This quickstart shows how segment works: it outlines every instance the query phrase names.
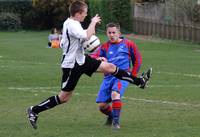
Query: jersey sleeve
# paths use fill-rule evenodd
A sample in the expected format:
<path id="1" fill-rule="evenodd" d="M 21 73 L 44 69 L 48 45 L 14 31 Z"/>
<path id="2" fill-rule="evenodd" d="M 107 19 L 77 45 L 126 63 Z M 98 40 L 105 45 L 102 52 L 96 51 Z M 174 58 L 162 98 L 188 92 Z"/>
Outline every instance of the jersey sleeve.
<path id="1" fill-rule="evenodd" d="M 99 47 L 98 48 L 97 50 L 96 50 L 92 53 L 89 55 L 93 58 L 97 58 L 96 59 L 99 57 L 105 57 L 106 59 L 106 51 L 107 43 L 105 43 Z"/>
<path id="2" fill-rule="evenodd" d="M 132 71 L 131 71 L 133 76 L 137 76 L 138 73 L 142 64 L 142 57 L 138 49 L 136 44 L 135 43 L 131 41 L 127 41 L 127 42 L 129 49 L 131 59 L 132 65 Z"/>
<path id="3" fill-rule="evenodd" d="M 99 56 L 100 58 L 101 46 L 96 49 L 98 50 L 93 51 L 95 52 L 90 53 L 90 56 L 93 58 L 97 59 Z"/>

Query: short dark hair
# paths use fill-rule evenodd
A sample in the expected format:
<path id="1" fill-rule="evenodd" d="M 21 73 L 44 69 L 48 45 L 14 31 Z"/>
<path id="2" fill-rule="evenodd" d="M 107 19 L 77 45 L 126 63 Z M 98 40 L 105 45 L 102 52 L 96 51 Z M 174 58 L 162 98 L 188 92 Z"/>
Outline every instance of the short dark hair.
<path id="1" fill-rule="evenodd" d="M 120 27 L 119 23 L 118 23 L 110 22 L 112 23 L 108 23 L 106 26 L 106 30 L 110 27 L 116 27 L 120 32 Z"/>
<path id="2" fill-rule="evenodd" d="M 76 13 L 82 13 L 84 8 L 88 8 L 87 4 L 83 1 L 79 0 L 75 0 L 77 1 L 72 2 L 69 7 L 69 12 L 71 16 L 75 16 Z"/>
<path id="3" fill-rule="evenodd" d="M 51 34 L 55 34 L 54 33 L 55 28 L 57 31 L 57 28 L 55 27 L 51 29 Z"/>

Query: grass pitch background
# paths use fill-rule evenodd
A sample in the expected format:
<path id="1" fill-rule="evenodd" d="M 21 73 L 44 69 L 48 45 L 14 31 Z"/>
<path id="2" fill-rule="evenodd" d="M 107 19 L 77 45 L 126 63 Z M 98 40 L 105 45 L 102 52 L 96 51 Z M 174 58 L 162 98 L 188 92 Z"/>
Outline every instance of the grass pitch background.
<path id="1" fill-rule="evenodd" d="M 150 83 L 150 87 L 144 90 L 138 88 L 131 84 L 123 97 L 124 106 L 121 115 L 121 131 L 113 132 L 110 128 L 102 126 L 106 119 L 98 110 L 95 100 L 98 89 L 102 79 L 102 74 L 94 74 L 92 78 L 84 76 L 80 80 L 72 98 L 67 104 L 61 105 L 51 110 L 41 113 L 38 120 L 38 130 L 34 130 L 30 127 L 25 114 L 25 110 L 28 106 L 37 104 L 50 96 L 57 94 L 59 90 L 61 75 L 60 67 L 61 49 L 51 49 L 47 48 L 47 42 L 48 32 L 0 32 L 0 137 L 93 137 L 199 137 L 200 135 L 200 50 L 200 45 L 177 41 L 134 39 L 143 56 L 143 65 L 141 68 L 141 72 L 145 70 L 149 67 L 153 67 L 153 76 Z M 106 40 L 105 35 L 99 35 L 102 41 Z"/>

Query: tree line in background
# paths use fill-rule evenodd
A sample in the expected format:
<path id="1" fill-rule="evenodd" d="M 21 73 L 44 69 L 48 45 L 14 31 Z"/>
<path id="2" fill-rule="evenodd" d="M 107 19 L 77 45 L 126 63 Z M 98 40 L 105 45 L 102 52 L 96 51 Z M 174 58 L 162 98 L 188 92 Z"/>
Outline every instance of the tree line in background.
<path id="1" fill-rule="evenodd" d="M 68 9 L 70 1 L 72 0 L 21 0 L 13 0 L 9 1 L 0 1 L 0 29 L 3 30 L 11 30 L 16 29 L 14 30 L 22 29 L 26 29 L 43 30 L 48 29 L 53 27 L 57 27 L 61 26 L 61 24 L 69 15 Z"/>
<path id="2" fill-rule="evenodd" d="M 24 29 L 41 30 L 45 30 L 50 29 L 54 27 L 61 28 L 64 21 L 69 17 L 69 13 L 68 9 L 69 5 L 73 0 L 0 0 L 0 30 L 17 30 Z M 151 2 L 156 4 L 158 2 L 162 2 L 166 3 L 166 5 L 170 9 L 165 11 L 163 16 L 167 16 L 166 20 L 176 22 L 182 22 L 186 20 L 192 24 L 200 24 L 200 5 L 197 4 L 197 0 L 81 0 L 86 1 L 89 6 L 89 10 L 88 15 L 86 19 L 83 23 L 83 27 L 86 28 L 90 22 L 90 18 L 97 13 L 102 17 L 102 23 L 97 28 L 105 30 L 105 25 L 109 22 L 118 22 L 121 26 L 123 32 L 128 32 L 133 30 L 133 12 L 134 2 L 138 2 L 140 3 L 147 2 Z"/>
<path id="3" fill-rule="evenodd" d="M 50 29 L 54 27 L 61 28 L 64 21 L 69 17 L 69 13 L 68 9 L 69 5 L 73 0 L 11 0 L 7 1 L 0 1 L 0 30 L 15 30 L 26 29 L 43 30 Z M 117 22 L 121 25 L 123 30 L 132 30 L 132 15 L 131 0 L 82 0 L 88 3 L 89 11 L 88 16 L 83 24 L 84 29 L 89 25 L 90 21 L 90 17 L 95 15 L 97 12 L 102 18 L 102 24 L 98 25 L 100 29 L 104 29 L 107 23 L 112 21 Z"/>
<path id="4" fill-rule="evenodd" d="M 105 25 L 110 22 L 115 22 L 119 23 L 123 32 L 131 32 L 133 27 L 133 18 L 132 5 L 133 5 L 131 0 L 89 0 L 89 11 L 91 16 L 94 16 L 97 12 L 102 18 L 102 23 L 99 27 L 104 30 L 105 29 Z"/>
<path id="5" fill-rule="evenodd" d="M 32 5 L 31 1 L 0 1 L 0 29 L 3 30 L 17 30 L 22 28 L 22 26 L 25 26 L 26 19 L 27 13 L 32 7 Z"/>

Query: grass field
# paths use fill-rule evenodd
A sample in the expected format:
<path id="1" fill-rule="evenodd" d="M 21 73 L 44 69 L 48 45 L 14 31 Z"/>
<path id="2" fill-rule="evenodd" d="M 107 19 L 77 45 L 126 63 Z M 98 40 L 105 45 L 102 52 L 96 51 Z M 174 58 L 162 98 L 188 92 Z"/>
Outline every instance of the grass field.
<path id="1" fill-rule="evenodd" d="M 60 65 L 61 49 L 51 49 L 47 48 L 47 42 L 48 32 L 0 32 L 0 137 L 200 137 L 200 45 L 177 41 L 157 40 L 134 39 L 138 46 L 143 56 L 143 65 L 141 68 L 141 72 L 145 70 L 149 67 L 153 67 L 153 76 L 150 83 L 150 87 L 144 90 L 138 88 L 133 85 L 130 85 L 123 99 L 124 105 L 121 116 L 121 130 L 116 132 L 107 127 L 104 127 L 105 118 L 98 110 L 95 100 L 98 89 L 102 78 L 102 74 L 95 74 L 91 79 L 84 75 L 81 79 L 74 93 L 74 95 L 68 104 L 61 105 L 51 110 L 41 113 L 38 122 L 38 130 L 34 130 L 30 127 L 25 114 L 25 110 L 28 106 L 36 104 L 50 96 L 58 94 L 61 76 Z M 105 38 L 102 34 L 100 39 L 105 40 Z"/>

